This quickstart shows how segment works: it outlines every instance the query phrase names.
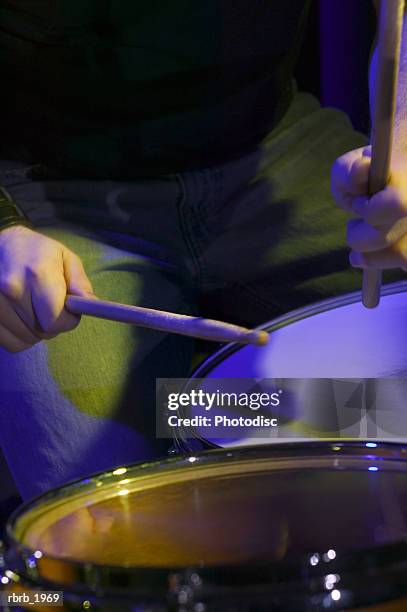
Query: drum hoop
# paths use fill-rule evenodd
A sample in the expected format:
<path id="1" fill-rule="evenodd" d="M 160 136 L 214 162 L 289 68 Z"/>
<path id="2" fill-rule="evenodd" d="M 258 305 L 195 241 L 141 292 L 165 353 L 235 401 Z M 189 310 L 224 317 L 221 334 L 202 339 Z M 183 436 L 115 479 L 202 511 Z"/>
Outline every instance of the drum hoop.
<path id="1" fill-rule="evenodd" d="M 147 598 L 153 587 L 156 602 L 168 597 L 168 580 L 170 575 L 179 577 L 183 584 L 197 573 L 208 592 L 221 588 L 223 578 L 236 580 L 237 576 L 263 576 L 261 583 L 245 585 L 269 593 L 283 589 L 289 584 L 296 584 L 299 590 L 303 589 L 304 595 L 321 591 L 326 567 L 310 567 L 309 555 L 304 556 L 294 563 L 290 560 L 264 563 L 210 566 L 203 568 L 123 566 L 112 566 L 61 558 L 44 554 L 42 558 L 57 568 L 69 571 L 73 579 L 63 584 L 47 580 L 41 570 L 41 560 L 34 557 L 35 550 L 19 542 L 14 535 L 14 527 L 19 518 L 45 501 L 65 497 L 70 488 L 82 486 L 89 493 L 98 486 L 100 479 L 113 483 L 117 477 L 112 471 L 97 473 L 84 480 L 71 482 L 24 504 L 13 513 L 7 524 L 6 530 L 7 558 L 14 560 L 9 574 L 39 586 L 62 590 L 74 598 L 91 591 L 95 595 L 102 592 L 108 596 Z M 126 467 L 135 477 L 158 472 L 157 468 L 166 469 L 170 472 L 182 470 L 183 466 L 204 467 L 208 465 L 219 465 L 216 460 L 239 462 L 271 457 L 308 458 L 314 456 L 333 460 L 328 469 L 343 469 L 340 463 L 352 457 L 363 458 L 370 462 L 374 455 L 392 463 L 407 462 L 407 445 L 389 442 L 380 442 L 375 449 L 369 448 L 369 457 L 366 456 L 366 443 L 358 441 L 346 442 L 342 440 L 334 443 L 322 441 L 287 443 L 205 451 L 196 455 L 191 464 L 191 457 L 174 458 L 148 463 L 135 463 Z M 336 560 L 329 564 L 329 573 L 341 573 L 349 585 L 355 580 L 358 585 L 361 578 L 361 567 L 374 567 L 381 571 L 388 571 L 395 575 L 402 571 L 404 577 L 407 572 L 407 540 L 371 548 L 338 554 Z M 347 576 L 350 561 L 360 572 Z M 118 577 L 121 585 L 126 582 L 126 587 L 116 588 Z M 312 577 L 312 587 L 304 582 Z M 369 574 L 369 586 L 371 581 L 373 574 Z M 383 556 L 387 564 L 383 568 Z M 407 592 L 407 580 L 403 592 Z"/>
<path id="2" fill-rule="evenodd" d="M 312 316 L 319 314 L 361 301 L 361 291 L 357 291 L 341 296 L 337 296 L 297 309 L 291 311 L 256 328 L 258 330 L 263 330 L 271 332 Z M 189 379 L 203 378 L 226 357 L 242 349 L 242 346 L 236 343 L 231 343 L 226 345 L 217 351 L 196 368 Z M 388 284 L 383 286 L 381 292 L 382 296 L 394 295 L 394 294 L 407 292 L 407 281 L 399 281 L 394 283 Z"/>

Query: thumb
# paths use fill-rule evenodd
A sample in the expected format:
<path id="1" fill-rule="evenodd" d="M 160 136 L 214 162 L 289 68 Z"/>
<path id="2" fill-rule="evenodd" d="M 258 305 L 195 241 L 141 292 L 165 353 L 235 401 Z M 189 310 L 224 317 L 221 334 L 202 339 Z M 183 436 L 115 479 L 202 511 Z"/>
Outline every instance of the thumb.
<path id="1" fill-rule="evenodd" d="M 366 156 L 362 156 L 353 161 L 351 166 L 349 176 L 347 187 L 349 194 L 356 196 L 365 195 L 368 193 L 369 175 L 371 163 L 371 159 Z"/>
<path id="2" fill-rule="evenodd" d="M 68 294 L 84 297 L 95 297 L 92 285 L 84 269 L 82 262 L 78 256 L 68 249 L 64 249 L 63 256 L 64 272 Z"/>

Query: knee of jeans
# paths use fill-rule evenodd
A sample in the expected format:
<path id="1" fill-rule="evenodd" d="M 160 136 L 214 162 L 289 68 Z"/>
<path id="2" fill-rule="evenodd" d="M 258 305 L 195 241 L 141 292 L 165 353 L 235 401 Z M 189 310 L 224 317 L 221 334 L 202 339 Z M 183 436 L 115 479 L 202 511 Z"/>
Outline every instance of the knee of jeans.
<path id="1" fill-rule="evenodd" d="M 28 349 L 17 353 L 11 353 L 0 347 L 0 399 L 6 392 L 14 392 L 25 393 L 30 390 L 34 391 L 46 381 L 42 380 L 42 373 L 46 367 L 47 357 L 45 344 L 41 342 Z"/>

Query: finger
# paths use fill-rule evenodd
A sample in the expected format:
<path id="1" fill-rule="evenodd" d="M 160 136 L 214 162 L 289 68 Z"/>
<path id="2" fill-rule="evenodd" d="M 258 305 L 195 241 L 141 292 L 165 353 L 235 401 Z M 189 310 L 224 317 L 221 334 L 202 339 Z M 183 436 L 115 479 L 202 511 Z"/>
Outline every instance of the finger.
<path id="1" fill-rule="evenodd" d="M 48 339 L 54 335 L 48 334 L 42 332 L 32 307 L 31 294 L 27 286 L 26 280 L 20 275 L 9 273 L 4 273 L 0 277 L 0 292 L 4 299 L 6 299 L 11 307 L 11 311 L 4 302 L 1 311 L 3 315 L 8 317 L 6 327 L 10 327 L 10 330 L 18 336 L 20 335 L 18 330 L 23 328 L 18 323 L 17 317 L 21 323 L 32 334 L 36 337 L 36 340 Z M 29 336 L 23 336 L 22 338 L 30 342 Z M 13 316 L 10 312 L 13 311 Z"/>
<path id="2" fill-rule="evenodd" d="M 37 335 L 36 335 L 17 313 L 14 306 L 7 298 L 7 297 L 0 293 L 0 304 L 1 322 L 2 326 L 9 330 L 12 334 L 24 343 L 32 345 L 40 341 L 42 339 Z"/>
<path id="3" fill-rule="evenodd" d="M 56 334 L 72 330 L 79 324 L 81 318 L 66 311 L 64 307 L 67 291 L 65 280 L 61 272 L 59 278 L 55 279 L 49 274 L 42 278 L 38 278 L 36 282 L 31 286 L 31 297 L 34 312 L 42 330 L 47 333 Z"/>
<path id="4" fill-rule="evenodd" d="M 15 304 L 14 308 L 17 314 L 32 332 L 39 340 L 49 340 L 55 337 L 58 333 L 45 332 L 42 328 L 34 311 L 31 293 L 28 293 L 19 304 Z"/>
<path id="5" fill-rule="evenodd" d="M 367 195 L 368 191 L 368 181 L 370 164 L 370 160 L 368 156 L 364 154 L 364 149 L 360 148 L 345 154 L 336 160 L 332 168 L 331 177 L 331 185 L 332 193 L 338 204 L 347 211 L 351 211 L 351 198 L 357 195 Z"/>
<path id="6" fill-rule="evenodd" d="M 352 251 L 349 258 L 350 262 L 353 267 L 368 269 L 389 269 L 400 268 L 407 271 L 407 238 L 404 236 L 401 240 L 386 249 L 370 252 L 361 253 L 361 252 Z"/>
<path id="7" fill-rule="evenodd" d="M 364 156 L 358 158 L 353 162 L 349 173 L 346 187 L 348 192 L 354 195 L 367 195 L 369 188 L 369 175 L 371 162 L 370 157 Z"/>
<path id="8" fill-rule="evenodd" d="M 405 217 L 389 227 L 376 228 L 370 225 L 363 220 L 359 219 L 348 222 L 347 227 L 347 241 L 350 247 L 356 251 L 367 252 L 384 249 L 394 244 L 402 238 L 407 232 L 407 218 Z"/>
<path id="9" fill-rule="evenodd" d="M 10 352 L 15 353 L 31 348 L 32 344 L 24 342 L 24 341 L 17 337 L 9 330 L 0 323 L 0 346 Z"/>
<path id="10" fill-rule="evenodd" d="M 65 249 L 63 253 L 64 274 L 67 287 L 67 291 L 69 294 L 86 297 L 90 295 L 94 296 L 93 288 L 89 279 L 84 269 L 81 259 L 75 254 L 67 249 Z"/>
<path id="11" fill-rule="evenodd" d="M 404 191 L 393 186 L 389 185 L 382 190 L 375 194 L 371 198 L 363 197 L 357 197 L 352 199 L 351 206 L 352 211 L 364 219 L 367 223 L 377 226 L 394 224 L 401 219 L 407 216 L 407 198 Z"/>

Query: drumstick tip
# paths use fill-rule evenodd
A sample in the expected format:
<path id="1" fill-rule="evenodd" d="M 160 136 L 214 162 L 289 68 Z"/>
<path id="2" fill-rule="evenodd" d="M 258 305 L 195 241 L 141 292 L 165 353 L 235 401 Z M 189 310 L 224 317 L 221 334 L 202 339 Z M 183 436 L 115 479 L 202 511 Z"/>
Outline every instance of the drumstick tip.
<path id="1" fill-rule="evenodd" d="M 269 340 L 269 335 L 268 333 L 264 331 L 259 331 L 261 332 L 257 332 L 256 345 L 261 346 L 263 346 L 267 344 Z"/>

